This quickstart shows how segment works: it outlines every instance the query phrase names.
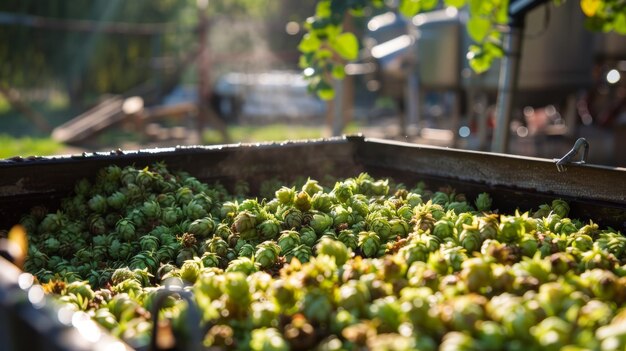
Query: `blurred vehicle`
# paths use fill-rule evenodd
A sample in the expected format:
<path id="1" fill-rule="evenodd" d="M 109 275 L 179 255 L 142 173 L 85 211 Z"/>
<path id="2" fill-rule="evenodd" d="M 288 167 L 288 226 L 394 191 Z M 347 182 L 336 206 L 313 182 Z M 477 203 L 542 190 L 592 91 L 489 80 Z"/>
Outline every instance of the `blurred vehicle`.
<path id="1" fill-rule="evenodd" d="M 228 121 L 247 121 L 280 119 L 281 120 L 298 120 L 322 116 L 326 110 L 326 104 L 307 90 L 307 83 L 300 72 L 286 71 L 272 71 L 259 73 L 242 73 L 236 72 L 228 73 L 220 77 L 215 84 L 214 89 L 216 111 Z"/>

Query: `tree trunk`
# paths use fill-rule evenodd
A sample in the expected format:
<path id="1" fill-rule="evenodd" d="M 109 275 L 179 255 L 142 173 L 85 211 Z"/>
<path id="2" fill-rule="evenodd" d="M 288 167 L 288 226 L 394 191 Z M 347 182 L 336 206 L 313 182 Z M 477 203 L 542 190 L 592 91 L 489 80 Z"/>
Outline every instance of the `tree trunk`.
<path id="1" fill-rule="evenodd" d="M 36 128 L 41 131 L 49 134 L 53 130 L 49 124 L 42 114 L 38 112 L 22 101 L 18 93 L 14 90 L 10 88 L 0 84 L 0 93 L 5 97 L 12 107 L 33 123 Z"/>

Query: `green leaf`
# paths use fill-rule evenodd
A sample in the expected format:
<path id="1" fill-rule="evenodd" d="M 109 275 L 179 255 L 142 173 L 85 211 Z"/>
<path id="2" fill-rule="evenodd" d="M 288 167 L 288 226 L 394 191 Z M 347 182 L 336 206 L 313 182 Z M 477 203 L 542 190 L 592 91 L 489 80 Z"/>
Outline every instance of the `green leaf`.
<path id="1" fill-rule="evenodd" d="M 306 53 L 313 52 L 319 49 L 321 44 L 320 40 L 314 35 L 313 35 L 309 33 L 304 35 L 301 41 L 298 46 L 298 48 L 302 53 Z"/>
<path id="2" fill-rule="evenodd" d="M 485 52 L 485 54 L 490 56 L 494 58 L 500 58 L 504 56 L 504 50 L 502 47 L 491 42 L 488 42 L 484 44 L 483 48 Z"/>
<path id="3" fill-rule="evenodd" d="M 478 42 L 482 42 L 491 30 L 491 24 L 489 20 L 483 18 L 477 17 L 471 17 L 467 24 L 467 28 L 469 35 L 474 41 Z"/>
<path id="4" fill-rule="evenodd" d="M 305 53 L 301 55 L 300 54 L 298 66 L 303 69 L 311 66 L 313 62 L 314 54 L 315 53 L 308 52 L 310 53 Z"/>
<path id="5" fill-rule="evenodd" d="M 328 101 L 328 100 L 332 100 L 334 98 L 335 94 L 333 87 L 325 81 L 323 79 L 315 88 L 317 94 L 320 98 L 320 99 Z"/>
<path id="6" fill-rule="evenodd" d="M 340 80 L 344 78 L 345 78 L 345 73 L 344 66 L 342 65 L 334 65 L 333 69 L 332 70 L 332 76 L 336 79 Z"/>
<path id="7" fill-rule="evenodd" d="M 622 13 L 620 13 L 616 15 L 614 22 L 614 28 L 615 32 L 619 34 L 626 35 L 626 14 Z"/>
<path id="8" fill-rule="evenodd" d="M 429 11 L 434 9 L 437 5 L 439 1 L 440 0 L 421 0 L 420 3 L 421 3 L 422 11 Z"/>
<path id="9" fill-rule="evenodd" d="M 355 60 L 358 56 L 358 52 L 359 48 L 358 41 L 356 37 L 353 33 L 342 33 L 332 40 L 331 45 L 334 50 L 343 58 L 347 60 Z"/>
<path id="10" fill-rule="evenodd" d="M 400 4 L 398 9 L 401 14 L 407 17 L 411 17 L 415 15 L 419 12 L 421 8 L 419 0 L 403 0 Z"/>
<path id="11" fill-rule="evenodd" d="M 321 0 L 323 1 L 319 1 L 316 7 L 316 11 L 315 13 L 317 17 L 329 17 L 332 15 L 331 2 L 332 1 L 326 0 Z"/>
<path id="12" fill-rule="evenodd" d="M 508 12 L 509 2 L 508 0 L 504 0 L 499 6 L 496 15 L 495 21 L 500 24 L 505 24 L 508 22 L 509 18 Z"/>
<path id="13" fill-rule="evenodd" d="M 444 0 L 445 5 L 454 7 L 459 8 L 464 6 L 466 2 L 466 0 Z"/>
<path id="14" fill-rule="evenodd" d="M 321 61 L 332 58 L 333 55 L 331 51 L 327 49 L 322 49 L 315 52 L 314 55 L 316 59 Z"/>
<path id="15" fill-rule="evenodd" d="M 350 9 L 349 13 L 353 16 L 356 17 L 363 17 L 365 14 L 365 12 L 363 8 L 357 8 L 355 9 Z"/>
<path id="16" fill-rule="evenodd" d="M 474 45 L 470 45 L 467 57 L 468 58 L 470 67 L 478 74 L 486 72 L 491 66 L 494 57 L 486 53 L 482 46 Z"/>

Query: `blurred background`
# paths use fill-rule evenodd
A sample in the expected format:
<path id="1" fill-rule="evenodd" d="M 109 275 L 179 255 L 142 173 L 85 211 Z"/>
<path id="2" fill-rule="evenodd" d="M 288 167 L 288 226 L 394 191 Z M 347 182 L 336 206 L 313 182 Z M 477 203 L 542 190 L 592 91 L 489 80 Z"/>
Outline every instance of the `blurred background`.
<path id="1" fill-rule="evenodd" d="M 488 151 L 493 136 L 500 64 L 496 62 L 486 73 L 478 75 L 467 66 L 466 54 L 470 41 L 465 29 L 468 15 L 462 10 L 442 8 L 407 19 L 383 8 L 343 24 L 360 39 L 359 59 L 345 65 L 346 78 L 335 83 L 335 98 L 326 102 L 309 92 L 299 61 L 298 44 L 304 35 L 303 22 L 315 12 L 315 0 L 74 0 L 23 0 L 0 3 L 0 158 L 184 145 L 271 141 L 314 138 L 360 133 L 366 136 L 474 150 Z M 578 1 L 569 1 L 557 8 L 550 2 L 529 12 L 524 28 L 519 81 L 508 127 L 508 153 L 557 159 L 565 154 L 580 136 L 590 141 L 589 163 L 626 167 L 626 36 L 587 31 Z"/>

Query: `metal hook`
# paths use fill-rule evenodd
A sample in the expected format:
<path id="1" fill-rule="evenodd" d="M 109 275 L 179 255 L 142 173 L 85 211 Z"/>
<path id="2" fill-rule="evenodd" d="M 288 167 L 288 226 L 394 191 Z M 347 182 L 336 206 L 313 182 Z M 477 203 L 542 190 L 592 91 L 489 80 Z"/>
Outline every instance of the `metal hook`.
<path id="1" fill-rule="evenodd" d="M 572 149 L 560 159 L 555 159 L 556 165 L 558 172 L 564 172 L 566 169 L 565 165 L 570 164 L 580 165 L 585 164 L 588 154 L 589 148 L 589 144 L 585 138 L 579 138 L 575 143 Z M 581 156 L 580 161 L 572 161 L 580 151 L 581 147 L 584 147 L 584 152 Z"/>

